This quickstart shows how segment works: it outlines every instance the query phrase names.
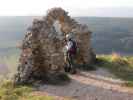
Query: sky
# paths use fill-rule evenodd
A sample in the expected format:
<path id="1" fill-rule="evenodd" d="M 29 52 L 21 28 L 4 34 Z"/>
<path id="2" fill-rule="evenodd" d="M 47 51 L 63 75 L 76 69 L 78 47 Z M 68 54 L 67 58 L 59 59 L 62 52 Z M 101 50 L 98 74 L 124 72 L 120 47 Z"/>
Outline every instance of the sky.
<path id="1" fill-rule="evenodd" d="M 133 0 L 0 0 L 0 16 L 36 16 L 45 15 L 47 10 L 54 7 L 61 7 L 70 13 L 69 14 L 69 15 L 74 16 L 91 16 L 108 17 L 133 17 Z"/>

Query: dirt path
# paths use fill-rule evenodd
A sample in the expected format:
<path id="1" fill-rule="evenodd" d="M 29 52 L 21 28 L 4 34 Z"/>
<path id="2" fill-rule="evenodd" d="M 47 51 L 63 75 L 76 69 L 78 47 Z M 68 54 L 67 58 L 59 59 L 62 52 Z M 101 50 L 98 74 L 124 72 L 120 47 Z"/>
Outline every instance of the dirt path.
<path id="1" fill-rule="evenodd" d="M 45 85 L 39 87 L 39 91 L 36 91 L 36 94 L 43 95 L 44 94 L 50 95 L 58 97 L 56 98 L 60 97 L 61 98 L 56 100 L 63 100 L 62 97 L 69 97 L 74 99 L 75 100 L 133 100 L 133 88 L 128 88 L 123 86 L 123 81 L 120 80 L 115 78 L 112 74 L 110 74 L 107 70 L 103 69 L 100 68 L 95 71 L 85 72 L 78 72 L 77 74 L 73 75 L 69 75 L 71 78 L 72 79 L 70 83 L 66 85 L 61 86 Z"/>

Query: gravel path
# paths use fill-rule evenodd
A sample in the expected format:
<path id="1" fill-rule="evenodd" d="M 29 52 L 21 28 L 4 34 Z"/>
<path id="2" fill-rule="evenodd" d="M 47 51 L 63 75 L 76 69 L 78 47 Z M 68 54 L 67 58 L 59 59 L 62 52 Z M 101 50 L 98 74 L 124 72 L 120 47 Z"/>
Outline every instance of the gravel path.
<path id="1" fill-rule="evenodd" d="M 45 85 L 39 87 L 39 91 L 36 91 L 36 93 L 42 94 L 40 95 L 46 94 L 58 97 L 60 97 L 61 98 L 56 100 L 63 100 L 62 97 L 69 97 L 74 99 L 75 100 L 133 100 L 133 88 L 124 87 L 123 85 L 123 81 L 120 80 L 115 78 L 112 74 L 110 74 L 107 70 L 103 69 L 99 69 L 95 71 L 85 72 L 78 72 L 77 74 L 73 75 L 69 75 L 71 78 L 72 79 L 70 83 L 66 85 L 61 86 Z"/>

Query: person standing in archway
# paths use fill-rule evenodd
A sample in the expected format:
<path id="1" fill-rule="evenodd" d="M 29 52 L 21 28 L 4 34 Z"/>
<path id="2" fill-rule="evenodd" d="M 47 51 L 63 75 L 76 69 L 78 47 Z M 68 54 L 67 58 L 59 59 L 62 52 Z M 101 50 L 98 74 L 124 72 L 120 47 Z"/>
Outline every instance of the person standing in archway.
<path id="1" fill-rule="evenodd" d="M 66 64 L 65 69 L 66 72 L 69 72 L 73 74 L 77 72 L 76 71 L 74 64 L 75 66 L 74 60 L 77 53 L 77 43 L 76 42 L 73 38 L 73 33 L 70 33 L 66 35 L 66 41 L 65 50 L 66 48 L 65 56 L 65 60 Z"/>

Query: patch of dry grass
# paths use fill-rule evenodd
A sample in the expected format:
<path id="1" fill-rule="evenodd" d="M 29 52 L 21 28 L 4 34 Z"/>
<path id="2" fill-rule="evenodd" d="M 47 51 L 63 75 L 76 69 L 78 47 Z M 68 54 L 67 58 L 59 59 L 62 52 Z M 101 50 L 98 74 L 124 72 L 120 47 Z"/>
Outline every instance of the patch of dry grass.
<path id="1" fill-rule="evenodd" d="M 0 85 L 0 100 L 55 100 L 52 96 L 42 95 L 38 96 L 40 95 L 37 96 L 32 94 L 32 92 L 35 90 L 30 86 L 22 86 L 14 87 L 13 82 L 10 80 L 4 80 Z"/>

